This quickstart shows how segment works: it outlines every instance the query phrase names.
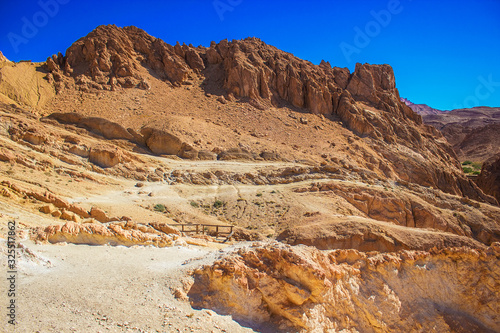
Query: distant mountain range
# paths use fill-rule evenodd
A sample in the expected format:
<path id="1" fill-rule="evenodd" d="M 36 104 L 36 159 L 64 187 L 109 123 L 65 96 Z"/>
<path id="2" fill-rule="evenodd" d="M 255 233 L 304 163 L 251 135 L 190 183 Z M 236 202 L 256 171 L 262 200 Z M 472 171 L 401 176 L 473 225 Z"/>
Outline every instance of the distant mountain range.
<path id="1" fill-rule="evenodd" d="M 423 116 L 423 115 L 434 114 L 438 114 L 445 111 L 435 109 L 425 104 L 416 104 L 405 98 L 401 98 L 401 101 L 405 103 L 408 106 L 414 111 L 419 114 Z"/>
<path id="2" fill-rule="evenodd" d="M 477 162 L 483 162 L 500 153 L 500 107 L 477 107 L 466 109 L 458 109 L 450 111 L 444 111 L 432 108 L 425 104 L 416 104 L 405 98 L 400 99 L 414 111 L 422 116 L 424 123 L 431 125 L 441 131 L 453 147 L 458 156 L 461 161 L 469 160 Z"/>

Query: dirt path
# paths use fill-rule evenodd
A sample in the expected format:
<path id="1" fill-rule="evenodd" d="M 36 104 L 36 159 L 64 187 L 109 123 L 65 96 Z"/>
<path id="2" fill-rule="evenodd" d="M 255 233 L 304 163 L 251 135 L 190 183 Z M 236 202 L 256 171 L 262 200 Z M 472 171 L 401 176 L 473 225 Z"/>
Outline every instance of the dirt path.
<path id="1" fill-rule="evenodd" d="M 18 295 L 16 302 L 18 306 L 18 324 L 14 330 L 8 325 L 4 327 L 11 332 L 253 332 L 231 320 L 231 316 L 221 316 L 210 310 L 193 310 L 187 300 L 177 299 L 173 296 L 174 289 L 181 289 L 189 278 L 187 272 L 195 267 L 212 262 L 231 247 L 221 250 L 191 247 L 176 247 L 159 249 L 151 247 L 122 247 L 71 245 L 37 245 L 29 241 L 23 241 L 24 246 L 36 255 L 27 254 L 25 249 L 19 262 Z"/>

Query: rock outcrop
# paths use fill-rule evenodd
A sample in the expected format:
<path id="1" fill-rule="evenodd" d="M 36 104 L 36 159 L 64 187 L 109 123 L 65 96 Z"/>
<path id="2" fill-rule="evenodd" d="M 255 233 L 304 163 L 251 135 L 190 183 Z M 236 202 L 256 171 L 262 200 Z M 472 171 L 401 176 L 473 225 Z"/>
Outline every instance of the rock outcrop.
<path id="1" fill-rule="evenodd" d="M 0 62 L 8 62 L 9 60 L 5 57 L 1 51 L 0 52 Z"/>
<path id="2" fill-rule="evenodd" d="M 171 246 L 178 237 L 179 231 L 166 228 L 162 228 L 157 225 L 155 229 L 151 226 L 138 224 L 131 222 L 115 222 L 107 224 L 93 223 L 78 224 L 73 222 L 69 222 L 63 225 L 55 225 L 44 228 L 39 228 L 33 232 L 32 239 L 39 241 L 47 241 L 51 243 L 68 242 L 66 243 L 97 245 L 109 245 L 116 246 L 121 245 L 126 246 L 143 245 L 145 246 L 150 245 L 160 247 Z"/>
<path id="3" fill-rule="evenodd" d="M 398 189 L 380 188 L 350 184 L 334 183 L 314 183 L 308 188 L 297 188 L 297 192 L 302 193 L 307 191 L 323 193 L 333 193 L 343 198 L 365 216 L 377 221 L 389 223 L 405 227 L 424 229 L 470 237 L 486 245 L 500 241 L 500 210 L 495 207 L 480 204 L 468 199 L 442 195 L 432 191 L 413 188 L 413 193 Z M 351 242 L 348 238 L 374 231 L 365 227 L 353 233 L 348 227 L 336 226 L 333 218 L 319 216 L 310 221 L 317 228 L 321 228 L 322 222 L 326 228 L 323 233 L 321 238 L 330 239 L 334 245 L 338 239 L 344 239 L 347 243 Z M 391 240 L 389 250 L 406 249 L 429 249 L 418 242 L 410 242 L 408 237 L 400 235 L 401 239 L 406 237 L 407 241 L 399 240 L 394 236 L 398 229 L 385 226 L 389 229 L 384 231 Z M 306 228 L 299 228 L 293 231 L 297 239 L 310 239 L 311 235 Z M 428 235 L 429 239 L 450 238 L 444 235 Z M 304 227 L 307 227 L 306 219 L 302 218 Z M 496 202 L 495 198 L 490 197 L 487 199 Z M 326 229 L 332 228 L 330 236 Z M 452 246 L 460 246 L 463 244 L 459 242 Z M 416 234 L 413 236 L 419 238 L 422 234 Z M 439 241 L 440 244 L 451 244 L 446 242 Z M 382 249 L 373 248 L 381 252 Z M 379 225 L 375 229 L 380 230 Z M 470 245 L 468 242 L 462 245 Z M 302 244 L 311 244 L 306 242 Z"/>
<path id="4" fill-rule="evenodd" d="M 398 226 L 391 223 L 383 223 L 358 217 L 326 218 L 317 220 L 304 218 L 301 225 L 288 228 L 278 235 L 277 240 L 292 245 L 297 245 L 301 244 L 315 247 L 322 250 L 345 249 L 355 249 L 366 252 L 372 251 L 385 252 L 394 252 L 404 250 L 429 250 L 433 248 L 441 249 L 465 246 L 480 249 L 485 247 L 483 244 L 466 236 L 461 236 L 435 230 L 410 228 Z"/>
<path id="5" fill-rule="evenodd" d="M 122 159 L 122 152 L 116 147 L 105 146 L 101 145 L 102 146 L 91 147 L 89 155 L 89 161 L 101 167 L 105 168 L 109 168 L 121 163 Z"/>
<path id="6" fill-rule="evenodd" d="M 75 112 L 71 113 L 53 113 L 46 118 L 52 119 L 64 124 L 72 124 L 86 129 L 104 137 L 107 139 L 121 139 L 133 141 L 134 139 L 133 135 L 122 126 L 114 122 L 109 121 L 109 120 L 97 117 L 85 117 Z"/>
<path id="7" fill-rule="evenodd" d="M 500 154 L 491 158 L 484 163 L 482 167 L 481 172 L 477 180 L 478 186 L 486 193 L 493 196 L 500 202 Z"/>
<path id="8" fill-rule="evenodd" d="M 23 62 L 17 63 L 0 60 L 0 101 L 5 103 L 22 105 L 37 109 L 42 108 L 49 101 L 53 98 L 55 93 L 53 85 L 44 78 L 47 76 L 46 70 L 42 69 L 40 65 L 29 62 Z"/>
<path id="9" fill-rule="evenodd" d="M 194 283 L 188 294 L 192 305 L 198 308 L 208 308 L 223 314 L 229 314 L 238 321 L 261 331 L 286 332 L 292 331 L 303 332 L 323 331 L 348 332 L 407 332 L 414 331 L 463 332 L 495 332 L 500 330 L 500 244 L 496 243 L 486 250 L 474 250 L 466 247 L 427 252 L 419 251 L 406 251 L 382 254 L 374 252 L 364 253 L 353 250 L 320 251 L 309 247 L 292 247 L 276 244 L 258 245 L 236 251 L 211 265 L 194 271 Z"/>
<path id="10" fill-rule="evenodd" d="M 47 59 L 47 67 L 52 74 L 58 90 L 62 89 L 63 75 L 74 76 L 76 85 L 83 91 L 93 88 L 98 89 L 114 90 L 118 87 L 130 88 L 134 87 L 143 88 L 148 86 L 138 72 L 138 68 L 145 65 L 150 68 L 163 79 L 169 80 L 173 83 L 179 83 L 185 80 L 196 71 L 203 69 L 204 65 L 199 56 L 191 47 L 177 45 L 173 47 L 135 27 L 127 27 L 122 29 L 112 26 L 100 26 L 88 35 L 74 43 L 67 51 L 65 56 L 59 54 Z"/>

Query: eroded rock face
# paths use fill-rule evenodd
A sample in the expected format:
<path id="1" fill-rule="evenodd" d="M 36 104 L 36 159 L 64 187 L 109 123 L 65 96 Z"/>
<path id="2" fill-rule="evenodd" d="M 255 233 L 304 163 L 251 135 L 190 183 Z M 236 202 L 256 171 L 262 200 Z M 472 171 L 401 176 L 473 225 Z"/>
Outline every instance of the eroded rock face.
<path id="1" fill-rule="evenodd" d="M 486 250 L 473 250 L 469 248 L 457 248 L 431 252 L 415 251 L 381 254 L 373 252 L 364 253 L 353 250 L 319 251 L 309 247 L 292 247 L 276 244 L 254 246 L 240 250 L 194 272 L 194 283 L 188 295 L 193 306 L 212 309 L 222 314 L 231 314 L 233 318 L 254 328 L 278 332 L 295 331 L 307 332 L 330 330 L 334 332 L 408 332 L 416 330 L 446 332 L 469 331 L 494 332 L 500 330 L 500 244 L 496 243 Z"/>
<path id="2" fill-rule="evenodd" d="M 319 215 L 309 221 L 302 217 L 301 227 L 288 231 L 288 235 L 283 235 L 282 239 L 291 239 L 290 244 L 320 245 L 322 249 L 347 248 L 348 244 L 363 243 L 364 248 L 380 251 L 393 251 L 401 249 L 428 249 L 432 247 L 432 238 L 436 245 L 451 246 L 472 245 L 444 235 L 447 233 L 474 239 L 486 245 L 500 241 L 500 212 L 497 207 L 481 204 L 468 199 L 442 195 L 434 191 L 412 188 L 413 193 L 405 191 L 397 191 L 387 188 L 381 188 L 335 183 L 314 183 L 308 188 L 297 188 L 296 192 L 317 192 L 328 195 L 331 193 L 342 197 L 365 216 L 377 221 L 404 227 L 432 230 L 443 234 L 434 233 L 426 236 L 411 229 L 399 232 L 398 228 L 394 228 L 389 225 L 383 227 L 377 226 L 362 226 L 364 221 L 359 221 L 360 228 L 351 226 L 343 220 L 326 216 Z M 309 229 L 318 228 L 319 233 L 314 237 Z M 417 241 L 422 237 L 427 237 L 426 242 Z M 382 246 L 375 244 L 375 240 L 381 241 Z"/>
<path id="3" fill-rule="evenodd" d="M 477 181 L 478 186 L 486 193 L 493 196 L 500 202 L 500 154 L 491 158 L 483 164 L 482 169 Z"/>
<path id="4" fill-rule="evenodd" d="M 165 131 L 155 129 L 151 128 L 142 128 L 141 133 L 144 137 L 147 147 L 155 154 L 176 155 L 180 155 L 185 147 L 185 143 L 174 135 Z"/>
<path id="5" fill-rule="evenodd" d="M 161 78 L 175 82 L 181 82 L 187 79 L 189 75 L 204 68 L 203 62 L 198 53 L 186 45 L 173 47 L 135 27 L 119 28 L 113 25 L 100 26 L 85 37 L 74 43 L 67 51 L 65 56 L 55 55 L 47 59 L 47 67 L 53 73 L 56 83 L 61 81 L 62 75 L 74 77 L 76 85 L 85 90 L 92 88 L 99 89 L 113 90 L 117 87 L 131 88 L 136 87 L 144 89 L 148 88 L 145 80 L 140 76 L 138 68 L 144 64 L 153 69 Z"/>
<path id="6" fill-rule="evenodd" d="M 122 159 L 122 152 L 116 147 L 106 146 L 102 145 L 100 146 L 92 147 L 89 154 L 89 161 L 95 164 L 104 168 L 109 168 L 121 163 Z"/>
<path id="7" fill-rule="evenodd" d="M 85 117 L 75 112 L 73 113 L 54 113 L 49 116 L 48 119 L 53 119 L 61 123 L 66 124 L 72 124 L 86 129 L 97 134 L 101 135 L 107 139 L 122 139 L 127 140 L 134 141 L 133 135 L 128 132 L 125 128 L 118 124 L 102 118 L 96 117 Z"/>
<path id="8" fill-rule="evenodd" d="M 66 243 L 97 245 L 109 245 L 116 246 L 121 245 L 125 246 L 142 245 L 150 245 L 160 247 L 171 246 L 179 234 L 178 230 L 160 225 L 151 226 L 141 225 L 131 222 L 116 222 L 105 225 L 97 223 L 76 224 L 78 223 L 69 222 L 63 225 L 55 225 L 44 228 L 40 228 L 34 231 L 32 238 L 39 241 L 47 241 L 51 243 L 68 242 Z"/>

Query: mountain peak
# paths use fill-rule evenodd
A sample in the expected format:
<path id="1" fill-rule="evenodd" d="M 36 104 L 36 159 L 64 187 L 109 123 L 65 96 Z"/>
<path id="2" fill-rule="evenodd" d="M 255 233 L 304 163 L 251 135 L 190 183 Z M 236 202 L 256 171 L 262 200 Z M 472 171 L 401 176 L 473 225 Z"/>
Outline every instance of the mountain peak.
<path id="1" fill-rule="evenodd" d="M 257 104 L 277 106 L 287 103 L 295 107 L 304 108 L 315 114 L 339 115 L 350 128 L 359 134 L 388 139 L 387 133 L 393 125 L 386 128 L 375 128 L 371 122 L 367 121 L 361 104 L 388 112 L 398 119 L 421 123 L 421 119 L 400 102 L 392 67 L 388 65 L 357 64 L 352 75 L 347 68 L 333 67 L 327 62 L 316 65 L 267 44 L 255 36 L 240 40 L 212 42 L 208 48 L 176 44 L 172 46 L 136 27 L 119 28 L 113 24 L 98 27 L 68 48 L 65 56 L 54 56 L 46 61 L 55 81 L 61 81 L 64 76 L 73 78 L 78 89 L 85 90 L 93 89 L 114 90 L 118 88 L 146 87 L 147 72 L 177 87 L 196 76 L 204 76 L 207 82 L 237 97 L 248 98 Z M 385 119 L 381 124 L 390 123 L 392 118 L 381 113 L 377 115 Z M 61 90 L 63 85 L 56 83 L 56 89 Z M 214 77 L 223 77 L 224 81 L 219 81 Z"/>

